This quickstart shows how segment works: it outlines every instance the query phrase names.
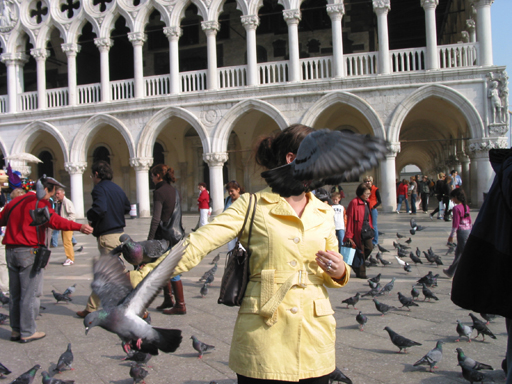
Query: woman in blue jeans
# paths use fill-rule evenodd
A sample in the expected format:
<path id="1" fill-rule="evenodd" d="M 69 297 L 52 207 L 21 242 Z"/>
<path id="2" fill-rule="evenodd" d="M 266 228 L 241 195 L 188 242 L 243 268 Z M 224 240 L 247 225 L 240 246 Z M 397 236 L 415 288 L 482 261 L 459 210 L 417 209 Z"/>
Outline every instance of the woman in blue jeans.
<path id="1" fill-rule="evenodd" d="M 405 204 L 407 213 L 410 213 L 408 199 L 407 200 L 408 192 L 408 183 L 406 179 L 403 179 L 401 184 L 398 187 L 398 192 L 397 190 L 398 196 L 398 200 L 397 213 L 400 213 L 401 205 L 402 207 L 402 202 L 405 201 Z"/>

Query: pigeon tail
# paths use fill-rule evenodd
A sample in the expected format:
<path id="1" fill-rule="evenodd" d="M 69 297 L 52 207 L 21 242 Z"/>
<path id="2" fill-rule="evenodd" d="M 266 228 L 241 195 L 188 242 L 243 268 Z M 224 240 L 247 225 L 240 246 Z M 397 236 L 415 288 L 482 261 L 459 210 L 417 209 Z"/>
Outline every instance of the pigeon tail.
<path id="1" fill-rule="evenodd" d="M 182 340 L 181 330 L 174 329 L 154 328 L 153 329 L 158 332 L 159 337 L 155 344 L 158 348 L 160 350 L 166 353 L 174 352 L 179 346 Z"/>

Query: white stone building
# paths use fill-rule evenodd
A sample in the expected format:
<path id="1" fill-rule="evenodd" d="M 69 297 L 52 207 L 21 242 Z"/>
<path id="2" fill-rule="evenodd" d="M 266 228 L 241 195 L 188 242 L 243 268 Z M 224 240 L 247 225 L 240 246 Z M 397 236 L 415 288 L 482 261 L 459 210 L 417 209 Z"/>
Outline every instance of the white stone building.
<path id="1" fill-rule="evenodd" d="M 114 181 L 123 187 L 132 202 L 138 202 L 141 216 L 149 216 L 151 199 L 148 169 L 154 163 L 163 162 L 175 168 L 185 210 L 195 210 L 198 181 L 208 182 L 215 213 L 223 210 L 223 183 L 234 178 L 252 192 L 264 185 L 250 153 L 256 138 L 298 122 L 318 128 L 344 129 L 380 136 L 391 142 L 392 151 L 373 173 L 382 193 L 384 211 L 395 210 L 395 182 L 397 171 L 412 163 L 429 175 L 458 168 L 474 205 L 479 205 L 493 177 L 488 158 L 488 149 L 507 146 L 508 116 L 508 83 L 505 68 L 493 66 L 490 9 L 494 0 L 123 0 L 0 0 L 0 151 L 4 157 L 26 151 L 46 161 L 37 167 L 23 162 L 12 164 L 34 180 L 43 173 L 55 176 L 71 187 L 71 197 L 81 217 L 91 202 L 90 165 L 97 159 L 108 159 L 114 170 Z"/>

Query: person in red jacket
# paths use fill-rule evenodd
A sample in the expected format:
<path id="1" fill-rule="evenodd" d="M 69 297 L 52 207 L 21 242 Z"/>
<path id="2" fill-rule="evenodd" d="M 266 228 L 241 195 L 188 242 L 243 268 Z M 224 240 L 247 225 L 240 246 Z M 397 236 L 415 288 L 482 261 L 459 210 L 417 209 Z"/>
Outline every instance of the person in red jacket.
<path id="1" fill-rule="evenodd" d="M 6 256 L 9 272 L 10 303 L 9 307 L 10 315 L 10 324 L 12 331 L 10 340 L 25 343 L 41 339 L 46 336 L 44 332 L 36 332 L 35 319 L 39 312 L 40 298 L 42 293 L 43 269 L 34 272 L 33 268 L 35 253 L 38 247 L 46 244 L 46 230 L 49 228 L 66 231 L 79 231 L 85 234 L 92 234 L 93 228 L 87 224 L 81 224 L 67 220 L 56 214 L 48 200 L 55 194 L 55 186 L 64 186 L 51 177 L 44 177 L 40 179 L 46 193 L 43 199 L 37 201 L 36 193 L 31 192 L 13 199 L 0 213 L 0 226 L 6 226 L 6 231 L 2 242 L 6 247 Z M 47 208 L 50 216 L 49 220 L 44 224 L 37 226 L 30 226 L 33 220 L 29 212 L 35 208 Z"/>
<path id="2" fill-rule="evenodd" d="M 209 207 L 210 198 L 209 194 L 206 188 L 206 183 L 202 182 L 198 184 L 198 189 L 200 190 L 200 194 L 198 200 L 198 206 L 200 213 L 199 227 L 208 224 L 208 217 L 210 206 Z"/>
<path id="3" fill-rule="evenodd" d="M 408 188 L 409 184 L 406 179 L 403 179 L 401 184 L 398 187 L 397 194 L 398 192 L 398 199 L 397 214 L 399 214 L 403 202 L 405 201 L 406 209 L 407 213 L 410 213 L 409 205 L 408 200 Z"/>
<path id="4" fill-rule="evenodd" d="M 366 220 L 373 229 L 370 211 L 368 202 L 371 192 L 371 190 L 367 183 L 361 183 L 356 190 L 357 197 L 350 202 L 347 211 L 347 224 L 344 242 L 349 241 L 353 248 L 356 248 L 362 256 L 359 258 L 360 265 L 357 265 L 355 258 L 352 267 L 358 278 L 367 278 L 365 261 L 368 257 L 373 249 L 372 238 L 365 240 L 362 239 L 362 232 L 363 224 Z"/>

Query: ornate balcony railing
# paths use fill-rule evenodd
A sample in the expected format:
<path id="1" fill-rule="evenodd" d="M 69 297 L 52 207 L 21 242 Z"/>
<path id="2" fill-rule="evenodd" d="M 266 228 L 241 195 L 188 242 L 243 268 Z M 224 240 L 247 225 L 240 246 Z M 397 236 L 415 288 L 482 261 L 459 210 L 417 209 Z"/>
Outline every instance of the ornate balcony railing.
<path id="1" fill-rule="evenodd" d="M 455 44 L 439 46 L 438 49 L 441 69 L 474 66 L 478 66 L 478 47 L 477 43 L 465 43 L 463 44 Z"/>
<path id="2" fill-rule="evenodd" d="M 378 70 L 378 65 L 377 52 L 363 52 L 365 53 L 350 54 L 344 55 L 345 65 L 345 76 L 360 76 L 377 74 Z"/>
<path id="3" fill-rule="evenodd" d="M 46 90 L 47 100 L 47 107 L 52 108 L 63 107 L 69 105 L 69 99 L 68 88 L 57 88 L 53 89 Z"/>
<path id="4" fill-rule="evenodd" d="M 134 97 L 134 79 L 124 79 L 126 80 L 111 81 L 110 83 L 112 95 L 111 97 L 112 101 L 129 99 Z"/>
<path id="5" fill-rule="evenodd" d="M 300 62 L 302 73 L 302 80 L 314 80 L 330 78 L 332 77 L 332 56 L 326 56 L 324 57 L 318 57 L 303 59 L 300 60 Z"/>
<path id="6" fill-rule="evenodd" d="M 162 75 L 146 77 L 144 78 L 146 94 L 145 92 L 146 97 L 165 95 L 170 93 L 170 77 L 167 73 L 167 75 Z"/>
<path id="7" fill-rule="evenodd" d="M 19 98 L 19 107 L 20 111 L 25 111 L 37 109 L 38 105 L 37 100 L 37 91 L 32 91 L 34 92 L 26 92 L 21 94 Z"/>
<path id="8" fill-rule="evenodd" d="M 247 85 L 247 66 L 246 65 L 242 66 L 238 66 L 226 67 L 218 68 L 219 82 L 219 88 L 223 89 L 226 88 L 235 88 L 242 87 Z"/>
<path id="9" fill-rule="evenodd" d="M 6 95 L 0 95 L 0 113 L 6 113 L 8 110 L 8 96 Z"/>
<path id="10" fill-rule="evenodd" d="M 81 85 L 77 86 L 78 104 L 86 104 L 99 103 L 101 100 L 101 84 L 97 83 L 95 84 L 91 84 Z"/>
<path id="11" fill-rule="evenodd" d="M 425 66 L 426 48 L 412 48 L 410 49 L 406 49 L 392 50 L 390 53 L 391 56 L 392 72 L 407 72 L 425 70 Z"/>
<path id="12" fill-rule="evenodd" d="M 180 75 L 181 92 L 184 93 L 188 92 L 203 91 L 207 89 L 207 70 L 197 70 L 199 71 L 182 72 Z"/>
<path id="13" fill-rule="evenodd" d="M 277 84 L 284 83 L 288 81 L 288 61 L 279 61 L 275 62 L 267 62 L 258 64 L 258 71 L 261 85 L 270 84 Z"/>

